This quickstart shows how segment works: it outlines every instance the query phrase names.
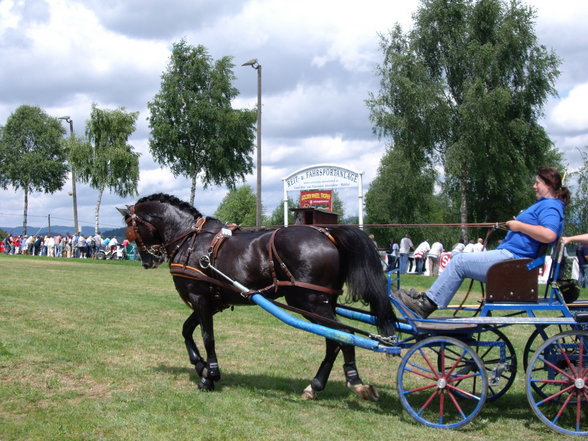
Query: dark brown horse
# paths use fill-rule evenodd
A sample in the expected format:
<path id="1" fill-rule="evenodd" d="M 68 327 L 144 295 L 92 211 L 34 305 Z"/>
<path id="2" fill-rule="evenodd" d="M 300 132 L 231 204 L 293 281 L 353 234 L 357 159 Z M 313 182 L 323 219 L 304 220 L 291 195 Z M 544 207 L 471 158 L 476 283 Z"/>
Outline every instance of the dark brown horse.
<path id="1" fill-rule="evenodd" d="M 215 382 L 220 379 L 220 371 L 215 350 L 213 315 L 232 305 L 250 305 L 247 294 L 220 275 L 218 271 L 253 292 L 258 292 L 271 299 L 284 296 L 289 305 L 315 314 L 314 321 L 320 316 L 334 321 L 336 303 L 345 283 L 351 299 L 369 304 L 372 315 L 376 317 L 378 328 L 383 336 L 392 336 L 395 317 L 388 298 L 385 277 L 374 245 L 365 233 L 352 226 L 338 226 L 327 229 L 304 226 L 298 226 L 253 232 L 243 232 L 212 218 L 202 216 L 200 212 L 190 205 L 166 194 L 155 194 L 141 199 L 133 206 L 119 210 L 128 225 L 126 232 L 128 241 L 136 241 L 144 268 L 154 268 L 161 264 L 167 255 L 176 288 L 182 299 L 194 310 L 183 326 L 183 335 L 190 360 L 200 377 L 199 389 L 213 391 Z M 334 362 L 341 349 L 344 357 L 344 371 L 348 387 L 361 397 L 376 400 L 378 394 L 372 386 L 363 384 L 355 367 L 355 347 L 326 339 L 326 356 L 313 380 L 303 393 L 303 399 L 313 399 L 325 387 Z M 202 358 L 193 338 L 193 331 L 200 324 L 207 360 Z"/>

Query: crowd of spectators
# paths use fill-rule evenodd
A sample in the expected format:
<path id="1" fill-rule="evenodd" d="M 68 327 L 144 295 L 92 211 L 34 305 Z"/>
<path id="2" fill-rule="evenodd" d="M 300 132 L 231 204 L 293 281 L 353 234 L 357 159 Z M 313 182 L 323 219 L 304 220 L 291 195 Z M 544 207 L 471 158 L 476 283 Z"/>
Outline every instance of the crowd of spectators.
<path id="1" fill-rule="evenodd" d="M 68 233 L 65 235 L 16 235 L 8 234 L 2 242 L 5 254 L 19 254 L 41 256 L 71 258 L 95 258 L 96 252 L 100 250 L 107 251 L 115 250 L 121 246 L 126 248 L 130 243 L 125 239 L 120 245 L 116 237 L 108 238 L 103 238 L 99 233 L 93 236 L 78 234 L 71 235 Z"/>
<path id="2" fill-rule="evenodd" d="M 387 251 L 388 255 L 388 263 L 387 270 L 398 268 L 401 275 L 413 271 L 413 262 L 416 267 L 415 274 L 424 274 L 426 265 L 428 264 L 428 275 L 439 276 L 440 262 L 441 255 L 445 252 L 444 247 L 440 240 L 434 241 L 431 246 L 427 240 L 422 241 L 418 246 L 414 246 L 409 236 L 404 236 L 401 240 L 399 244 L 391 240 L 390 247 Z M 462 242 L 456 243 L 451 249 L 450 255 L 453 256 L 460 253 L 472 253 L 485 251 L 483 240 L 480 238 L 476 241 L 472 240 L 466 245 Z M 410 251 L 414 249 L 414 253 Z"/>

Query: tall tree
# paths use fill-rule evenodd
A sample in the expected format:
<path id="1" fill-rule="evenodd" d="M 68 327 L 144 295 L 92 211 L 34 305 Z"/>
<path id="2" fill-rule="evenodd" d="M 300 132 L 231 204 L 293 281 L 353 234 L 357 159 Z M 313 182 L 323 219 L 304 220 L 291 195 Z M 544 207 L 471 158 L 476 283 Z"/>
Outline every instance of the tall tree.
<path id="1" fill-rule="evenodd" d="M 229 191 L 219 206 L 214 216 L 223 221 L 240 225 L 252 226 L 256 226 L 256 196 L 249 185 L 244 185 L 236 189 Z"/>
<path id="2" fill-rule="evenodd" d="M 173 46 L 170 62 L 162 77 L 160 91 L 148 105 L 150 112 L 149 123 L 151 130 L 150 151 L 158 163 L 169 166 L 174 175 L 181 175 L 191 180 L 191 195 L 190 202 L 194 205 L 197 177 L 201 179 L 205 188 L 211 184 L 221 185 L 225 184 L 231 189 L 252 170 L 252 157 L 256 111 L 232 109 L 231 102 L 239 93 L 232 83 L 234 79 L 232 57 L 224 57 L 214 62 L 202 45 L 192 47 L 183 40 Z"/>
<path id="3" fill-rule="evenodd" d="M 47 115 L 43 110 L 36 106 L 22 105 L 8 118 L 5 126 L 0 129 L 0 186 L 5 189 L 10 185 L 15 189 L 22 189 L 24 193 L 23 228 L 23 234 L 27 233 L 28 196 L 32 192 L 39 192 L 52 193 L 62 188 L 65 182 L 68 168 L 66 164 L 66 151 L 62 143 L 62 137 L 65 131 L 58 119 Z"/>
<path id="4" fill-rule="evenodd" d="M 87 183 L 99 191 L 95 211 L 95 232 L 99 232 L 99 213 L 103 194 L 106 189 L 122 197 L 136 194 L 139 177 L 139 155 L 127 141 L 135 130 L 135 125 L 139 112 L 126 112 L 123 107 L 113 110 L 102 110 L 93 103 L 90 120 L 86 123 L 86 134 L 87 142 L 71 141 L 70 146 L 70 161 L 76 169 L 80 181 Z"/>
<path id="5" fill-rule="evenodd" d="M 425 163 L 420 167 L 413 167 L 409 159 L 404 156 L 404 151 L 397 149 L 388 149 L 381 160 L 377 176 L 372 182 L 366 194 L 365 200 L 367 224 L 409 224 L 441 222 L 436 212 L 437 205 L 433 194 L 437 173 Z M 394 239 L 398 242 L 403 235 L 408 234 L 416 241 L 422 238 L 417 229 L 398 227 L 391 232 L 389 228 L 370 228 L 370 232 L 376 235 L 379 243 L 387 243 Z"/>
<path id="6" fill-rule="evenodd" d="M 443 187 L 459 206 L 460 222 L 501 220 L 511 217 L 513 207 L 527 206 L 532 197 L 528 189 L 534 174 L 541 164 L 558 165 L 559 157 L 545 131 L 538 123 L 548 96 L 555 94 L 554 83 L 559 73 L 558 68 L 560 61 L 556 55 L 538 43 L 534 30 L 535 11 L 516 0 L 423 0 L 414 17 L 414 28 L 405 35 L 398 25 L 380 41 L 385 58 L 378 71 L 381 81 L 379 94 L 370 96 L 368 103 L 376 132 L 392 139 L 391 148 L 401 150 L 413 168 L 439 166 L 443 171 Z"/>

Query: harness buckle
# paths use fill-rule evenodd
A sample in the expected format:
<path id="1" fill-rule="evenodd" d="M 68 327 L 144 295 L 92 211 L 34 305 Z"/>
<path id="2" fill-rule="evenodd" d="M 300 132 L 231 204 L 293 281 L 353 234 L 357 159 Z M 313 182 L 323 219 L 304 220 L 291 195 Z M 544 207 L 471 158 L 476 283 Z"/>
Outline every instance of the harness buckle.
<path id="1" fill-rule="evenodd" d="M 207 269 L 210 265 L 210 259 L 209 255 L 204 255 L 200 257 L 199 263 L 201 268 L 203 269 Z"/>

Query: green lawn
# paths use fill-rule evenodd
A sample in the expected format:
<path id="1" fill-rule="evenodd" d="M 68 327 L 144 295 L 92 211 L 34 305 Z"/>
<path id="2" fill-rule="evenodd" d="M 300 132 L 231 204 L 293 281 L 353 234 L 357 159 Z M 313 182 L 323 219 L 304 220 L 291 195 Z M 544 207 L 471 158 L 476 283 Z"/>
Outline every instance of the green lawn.
<path id="1" fill-rule="evenodd" d="M 72 260 L 0 255 L 0 440 L 295 440 L 446 440 L 448 436 L 462 440 L 560 439 L 564 436 L 553 433 L 534 416 L 526 400 L 521 362 L 515 385 L 498 402 L 488 403 L 473 423 L 454 433 L 419 425 L 402 409 L 394 384 L 399 360 L 358 348 L 358 367 L 364 380 L 378 387 L 381 397 L 377 403 L 361 401 L 345 388 L 342 363 L 339 359 L 327 388 L 316 402 L 302 401 L 299 397 L 320 364 L 324 349 L 323 338 L 286 326 L 256 306 L 225 311 L 216 317 L 216 341 L 223 378 L 214 393 L 202 393 L 196 389 L 198 378 L 188 360 L 181 334 L 182 323 L 190 312 L 175 292 L 167 267 L 146 271 L 136 262 Z M 521 352 L 527 335 L 520 328 L 505 330 Z M 433 279 L 421 276 L 407 276 L 402 282 L 407 286 L 427 287 Z M 472 293 L 472 301 L 480 296 Z"/>

